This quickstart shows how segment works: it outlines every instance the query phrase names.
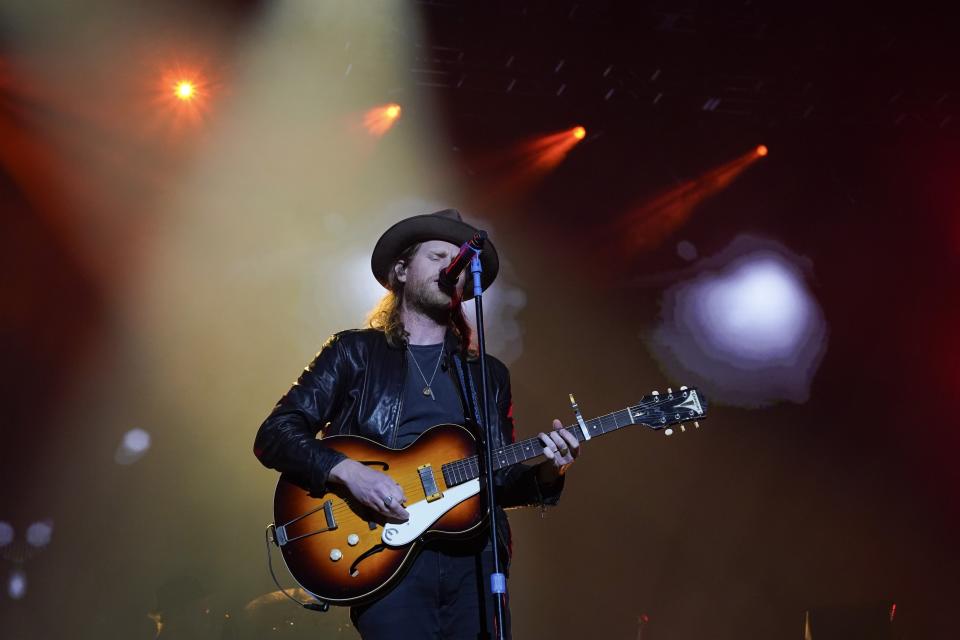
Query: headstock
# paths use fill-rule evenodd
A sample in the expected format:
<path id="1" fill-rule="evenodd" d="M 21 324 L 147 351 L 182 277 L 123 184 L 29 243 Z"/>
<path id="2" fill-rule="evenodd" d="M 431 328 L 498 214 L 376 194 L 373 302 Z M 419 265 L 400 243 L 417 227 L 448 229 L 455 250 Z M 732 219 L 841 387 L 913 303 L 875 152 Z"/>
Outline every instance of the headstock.
<path id="1" fill-rule="evenodd" d="M 663 430 L 666 436 L 674 435 L 673 425 L 680 425 L 681 433 L 686 431 L 685 423 L 693 421 L 694 428 L 699 428 L 699 421 L 705 418 L 707 414 L 707 401 L 696 388 L 690 388 L 683 386 L 676 392 L 668 388 L 665 394 L 655 391 L 641 399 L 639 404 L 630 408 L 631 415 L 636 422 L 647 426 L 655 430 Z"/>

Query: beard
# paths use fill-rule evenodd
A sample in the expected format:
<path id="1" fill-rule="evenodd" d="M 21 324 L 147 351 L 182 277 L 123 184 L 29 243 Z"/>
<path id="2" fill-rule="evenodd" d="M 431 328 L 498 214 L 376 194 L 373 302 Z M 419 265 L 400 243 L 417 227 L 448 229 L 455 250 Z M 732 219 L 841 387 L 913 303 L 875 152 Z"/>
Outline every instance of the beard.
<path id="1" fill-rule="evenodd" d="M 412 283 L 408 281 L 404 293 L 405 298 L 412 309 L 429 317 L 439 324 L 447 324 L 453 305 L 453 299 L 449 293 L 442 290 L 432 278 Z"/>

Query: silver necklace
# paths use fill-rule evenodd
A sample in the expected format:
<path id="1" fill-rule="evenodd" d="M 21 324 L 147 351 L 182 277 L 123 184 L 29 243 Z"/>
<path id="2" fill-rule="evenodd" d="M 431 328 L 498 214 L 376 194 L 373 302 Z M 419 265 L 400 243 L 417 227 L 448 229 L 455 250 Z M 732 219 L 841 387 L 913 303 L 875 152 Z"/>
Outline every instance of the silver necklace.
<path id="1" fill-rule="evenodd" d="M 422 391 L 423 395 L 429 397 L 434 400 L 436 400 L 431 387 L 432 383 L 436 376 L 443 353 L 443 348 L 441 347 L 437 362 L 433 374 L 428 382 L 420 367 L 416 357 L 410 349 L 408 344 L 407 349 L 417 369 L 424 381 L 426 385 Z"/>

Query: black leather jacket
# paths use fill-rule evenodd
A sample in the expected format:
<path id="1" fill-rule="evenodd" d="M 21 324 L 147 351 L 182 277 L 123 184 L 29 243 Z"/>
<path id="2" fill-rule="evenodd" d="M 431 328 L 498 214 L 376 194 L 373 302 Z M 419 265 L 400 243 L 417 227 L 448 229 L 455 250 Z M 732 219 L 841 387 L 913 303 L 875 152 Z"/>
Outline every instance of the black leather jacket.
<path id="1" fill-rule="evenodd" d="M 328 474 L 345 456 L 325 446 L 316 435 L 358 434 L 392 447 L 396 442 L 406 380 L 406 350 L 390 346 L 381 330 L 363 329 L 343 331 L 331 337 L 293 386 L 281 399 L 261 426 L 255 439 L 254 452 L 261 463 L 299 480 L 300 484 L 316 495 L 325 493 Z M 552 485 L 539 485 L 535 467 L 521 464 L 498 471 L 495 477 L 498 504 L 503 508 L 556 504 L 563 486 L 563 479 Z M 495 440 L 492 445 L 499 448 L 515 440 L 509 374 L 506 365 L 488 355 L 488 374 L 491 379 L 491 419 Z M 459 356 L 457 339 L 449 332 L 445 342 L 444 367 L 460 391 L 462 403 L 467 390 L 461 385 L 451 358 Z M 481 385 L 479 360 L 467 362 L 476 385 Z M 500 535 L 509 551 L 509 528 L 505 517 L 501 517 Z"/>

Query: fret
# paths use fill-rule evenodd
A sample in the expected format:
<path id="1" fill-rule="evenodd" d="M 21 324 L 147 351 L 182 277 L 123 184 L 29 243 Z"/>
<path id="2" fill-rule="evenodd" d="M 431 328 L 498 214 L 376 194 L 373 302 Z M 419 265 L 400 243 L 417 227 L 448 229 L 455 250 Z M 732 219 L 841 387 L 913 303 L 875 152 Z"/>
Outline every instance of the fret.
<path id="1" fill-rule="evenodd" d="M 608 433 L 617 429 L 617 425 L 615 420 L 612 420 L 610 415 L 600 417 L 603 428 L 604 433 Z"/>
<path id="2" fill-rule="evenodd" d="M 647 405 L 641 404 L 583 421 L 591 437 L 603 435 L 634 424 L 645 424 L 637 419 L 641 413 L 646 414 Z M 542 455 L 543 444 L 539 437 L 533 437 L 507 445 L 492 452 L 494 470 L 498 470 Z M 476 455 L 444 465 L 444 476 L 452 481 L 454 485 L 480 477 L 480 458 Z M 578 423 L 562 427 L 581 443 L 586 439 Z"/>
<path id="3" fill-rule="evenodd" d="M 618 429 L 622 428 L 631 424 L 629 417 L 630 416 L 629 411 L 621 410 L 613 414 Z"/>
<path id="4" fill-rule="evenodd" d="M 644 402 L 584 421 L 587 432 L 591 438 L 618 430 L 624 427 L 637 424 L 659 429 L 664 425 L 663 411 L 660 407 L 663 401 L 659 398 L 653 398 Z M 543 444 L 538 436 L 506 445 L 492 452 L 493 469 L 497 470 L 539 457 L 543 452 Z M 443 468 L 444 478 L 451 487 L 479 477 L 481 464 L 478 454 L 470 457 L 448 463 Z M 579 422 L 562 427 L 580 443 L 587 439 Z M 700 416 L 704 415 L 698 404 L 696 408 Z M 694 418 L 694 412 L 690 410 L 688 419 Z M 674 416 L 667 415 L 667 420 Z M 654 422 L 649 422 L 653 418 Z"/>

